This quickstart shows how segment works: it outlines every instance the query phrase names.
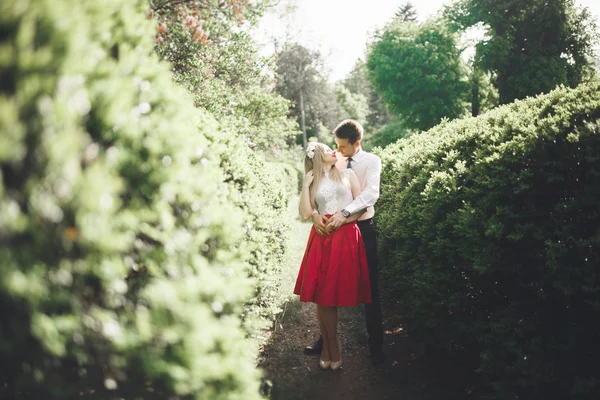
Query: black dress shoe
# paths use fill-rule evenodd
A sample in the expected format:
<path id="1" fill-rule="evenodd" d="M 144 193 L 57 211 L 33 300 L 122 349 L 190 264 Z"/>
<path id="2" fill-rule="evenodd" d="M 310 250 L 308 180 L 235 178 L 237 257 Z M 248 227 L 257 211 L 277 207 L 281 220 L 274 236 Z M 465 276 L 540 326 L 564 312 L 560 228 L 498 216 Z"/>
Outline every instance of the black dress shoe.
<path id="1" fill-rule="evenodd" d="M 310 355 L 314 355 L 321 354 L 323 347 L 323 340 L 321 335 L 318 340 L 311 344 L 305 347 L 304 352 L 305 354 Z"/>

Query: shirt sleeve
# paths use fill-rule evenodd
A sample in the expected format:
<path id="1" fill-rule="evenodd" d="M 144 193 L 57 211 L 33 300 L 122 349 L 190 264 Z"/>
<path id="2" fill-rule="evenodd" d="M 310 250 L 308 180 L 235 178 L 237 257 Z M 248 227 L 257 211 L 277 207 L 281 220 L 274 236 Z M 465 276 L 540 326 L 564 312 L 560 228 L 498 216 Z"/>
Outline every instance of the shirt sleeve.
<path id="1" fill-rule="evenodd" d="M 375 157 L 367 168 L 366 175 L 366 186 L 350 205 L 344 208 L 352 214 L 363 210 L 374 205 L 378 200 L 380 193 L 380 177 L 382 166 L 381 161 L 379 157 Z"/>

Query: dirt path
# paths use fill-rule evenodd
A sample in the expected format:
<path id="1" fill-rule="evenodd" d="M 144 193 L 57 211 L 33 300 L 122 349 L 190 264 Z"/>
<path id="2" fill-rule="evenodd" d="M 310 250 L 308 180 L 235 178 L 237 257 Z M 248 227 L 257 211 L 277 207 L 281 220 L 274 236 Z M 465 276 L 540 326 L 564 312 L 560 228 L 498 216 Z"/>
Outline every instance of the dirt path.
<path id="1" fill-rule="evenodd" d="M 384 328 L 385 332 L 384 350 L 388 356 L 387 362 L 379 366 L 372 365 L 369 357 L 366 332 L 362 306 L 351 308 L 341 308 L 339 312 L 339 330 L 342 343 L 344 364 L 341 371 L 324 371 L 317 369 L 318 357 L 303 355 L 303 348 L 318 337 L 314 304 L 301 303 L 292 295 L 261 352 L 260 366 L 265 372 L 264 391 L 273 400 L 325 399 L 330 400 L 344 399 L 379 400 L 393 399 L 408 400 L 464 400 L 476 398 L 470 392 L 470 381 L 473 377 L 450 360 L 424 354 L 423 347 L 419 342 L 405 334 L 400 313 L 384 306 Z M 295 279 L 295 274 L 290 272 L 287 279 Z M 291 289 L 293 282 L 284 282 Z"/>

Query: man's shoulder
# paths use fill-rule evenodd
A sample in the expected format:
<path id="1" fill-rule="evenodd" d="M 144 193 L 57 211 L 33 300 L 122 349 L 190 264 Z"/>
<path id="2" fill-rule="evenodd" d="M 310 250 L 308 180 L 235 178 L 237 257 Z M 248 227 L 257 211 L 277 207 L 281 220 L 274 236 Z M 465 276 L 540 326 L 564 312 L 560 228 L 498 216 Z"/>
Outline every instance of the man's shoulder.
<path id="1" fill-rule="evenodd" d="M 375 154 L 370 152 L 364 151 L 364 158 L 372 162 L 377 161 L 381 162 L 381 159 Z"/>

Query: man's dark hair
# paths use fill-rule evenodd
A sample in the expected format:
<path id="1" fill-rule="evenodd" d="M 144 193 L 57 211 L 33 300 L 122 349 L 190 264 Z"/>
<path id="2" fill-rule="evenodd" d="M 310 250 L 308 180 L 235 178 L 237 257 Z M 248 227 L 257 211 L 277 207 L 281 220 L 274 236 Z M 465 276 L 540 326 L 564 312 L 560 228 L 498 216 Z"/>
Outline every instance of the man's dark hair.
<path id="1" fill-rule="evenodd" d="M 355 144 L 357 141 L 361 141 L 363 137 L 363 128 L 361 124 L 354 120 L 348 119 L 341 122 L 333 131 L 336 137 L 340 139 L 348 139 L 351 144 Z"/>

